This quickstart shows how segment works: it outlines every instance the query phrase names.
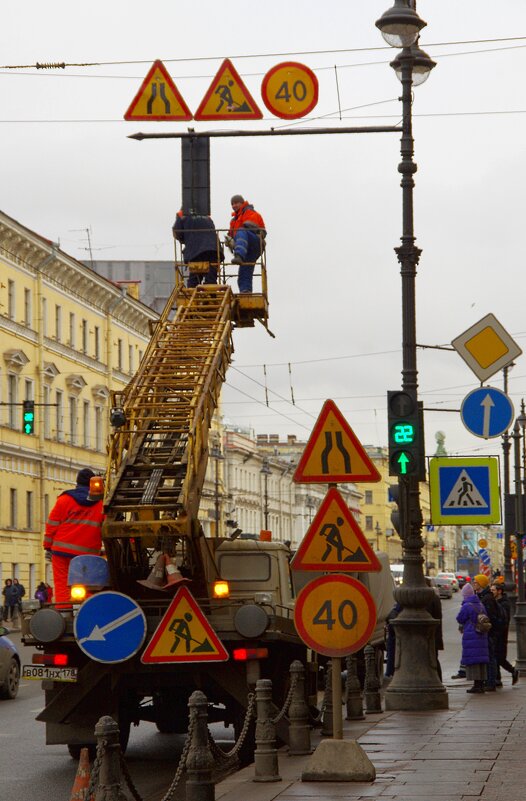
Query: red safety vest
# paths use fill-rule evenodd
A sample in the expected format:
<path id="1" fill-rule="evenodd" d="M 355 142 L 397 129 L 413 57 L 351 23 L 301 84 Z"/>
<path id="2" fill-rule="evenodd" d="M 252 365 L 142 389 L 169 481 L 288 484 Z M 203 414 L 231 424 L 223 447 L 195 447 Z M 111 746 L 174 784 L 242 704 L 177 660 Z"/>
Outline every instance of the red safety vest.
<path id="1" fill-rule="evenodd" d="M 43 544 L 45 549 L 50 549 L 53 554 L 72 557 L 81 554 L 90 554 L 99 555 L 101 547 L 101 528 L 104 517 L 102 500 L 91 506 L 85 506 L 80 504 L 68 494 L 62 494 L 58 498 L 46 524 L 45 535 Z"/>

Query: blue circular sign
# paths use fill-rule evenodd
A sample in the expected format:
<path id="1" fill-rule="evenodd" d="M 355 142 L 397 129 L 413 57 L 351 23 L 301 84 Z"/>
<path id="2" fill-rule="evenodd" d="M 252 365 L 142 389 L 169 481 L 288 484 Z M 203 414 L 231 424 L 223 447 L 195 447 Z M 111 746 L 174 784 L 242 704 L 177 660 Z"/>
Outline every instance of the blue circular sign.
<path id="1" fill-rule="evenodd" d="M 78 644 L 82 651 L 95 661 L 106 663 L 117 663 L 127 660 L 136 654 L 144 642 L 147 628 L 145 616 L 140 606 L 129 597 L 119 592 L 107 591 L 95 595 L 87 599 L 80 608 L 74 620 L 74 633 Z"/>
<path id="2" fill-rule="evenodd" d="M 514 409 L 510 398 L 502 391 L 496 388 L 488 386 L 482 386 L 472 391 L 464 398 L 461 408 L 461 418 L 464 425 L 470 432 L 476 436 L 486 439 L 498 437 L 509 429 L 514 416 Z"/>

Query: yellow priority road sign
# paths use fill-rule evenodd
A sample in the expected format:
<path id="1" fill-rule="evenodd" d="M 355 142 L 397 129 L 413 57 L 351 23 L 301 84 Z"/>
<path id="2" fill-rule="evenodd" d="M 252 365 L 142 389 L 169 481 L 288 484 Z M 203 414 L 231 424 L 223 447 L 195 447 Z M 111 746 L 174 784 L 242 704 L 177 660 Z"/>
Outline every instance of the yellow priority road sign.
<path id="1" fill-rule="evenodd" d="M 291 563 L 292 569 L 299 570 L 350 572 L 366 571 L 371 572 L 381 570 L 381 566 L 375 554 L 338 490 L 330 488 Z"/>
<path id="2" fill-rule="evenodd" d="M 318 82 L 316 76 L 311 69 L 300 63 L 294 62 L 284 62 L 273 67 L 265 76 L 262 83 L 261 91 L 263 100 L 267 108 L 276 116 L 286 119 L 293 119 L 305 116 L 318 104 Z"/>
<path id="3" fill-rule="evenodd" d="M 138 92 L 124 115 L 124 119 L 130 121 L 161 121 L 176 120 L 187 121 L 192 119 L 192 114 L 161 60 L 156 60 L 145 77 Z"/>
<path id="4" fill-rule="evenodd" d="M 455 338 L 451 343 L 481 382 L 484 381 L 509 364 L 522 353 L 522 350 L 500 323 L 493 314 L 488 314 L 464 332 Z"/>
<path id="5" fill-rule="evenodd" d="M 179 588 L 141 657 L 142 663 L 173 663 L 226 661 L 229 657 L 228 653 L 205 617 L 195 599 L 185 586 Z"/>
<path id="6" fill-rule="evenodd" d="M 298 483 L 367 482 L 377 482 L 381 480 L 380 475 L 351 428 L 333 401 L 328 399 L 324 404 L 293 476 L 293 480 Z"/>
<path id="7" fill-rule="evenodd" d="M 369 640 L 376 624 L 376 610 L 374 601 L 368 590 L 357 580 L 348 576 L 338 574 L 329 576 L 323 576 L 310 582 L 300 592 L 296 601 L 294 616 L 297 631 L 304 643 L 318 653 L 331 657 L 341 657 L 349 655 L 361 649 Z"/>

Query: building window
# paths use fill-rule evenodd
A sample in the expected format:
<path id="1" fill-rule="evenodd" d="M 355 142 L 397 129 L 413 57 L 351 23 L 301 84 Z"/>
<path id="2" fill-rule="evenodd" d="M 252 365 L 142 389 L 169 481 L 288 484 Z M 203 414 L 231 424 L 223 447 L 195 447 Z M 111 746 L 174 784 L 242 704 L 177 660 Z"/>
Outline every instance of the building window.
<path id="1" fill-rule="evenodd" d="M 89 401 L 84 400 L 83 405 L 83 445 L 86 449 L 90 447 L 90 433 L 89 426 L 90 418 L 89 420 L 90 406 Z"/>
<path id="2" fill-rule="evenodd" d="M 119 370 L 123 370 L 123 343 L 122 339 L 119 338 L 117 344 L 117 365 Z"/>
<path id="3" fill-rule="evenodd" d="M 62 309 L 60 305 L 55 305 L 55 337 L 58 343 L 61 341 L 62 331 Z"/>
<path id="4" fill-rule="evenodd" d="M 373 530 L 373 517 L 371 516 L 366 516 L 365 519 L 365 528 L 368 532 L 369 531 Z"/>
<path id="5" fill-rule="evenodd" d="M 47 521 L 49 517 L 50 507 L 50 497 L 48 493 L 44 494 L 44 522 L 48 522 Z"/>
<path id="6" fill-rule="evenodd" d="M 77 444 L 77 397 L 69 397 L 69 418 L 70 438 L 70 442 L 73 446 Z"/>
<path id="7" fill-rule="evenodd" d="M 76 344 L 76 317 L 74 313 L 69 313 L 69 343 L 70 347 L 75 348 Z"/>
<path id="8" fill-rule="evenodd" d="M 34 518 L 33 505 L 33 491 L 26 491 L 26 528 L 30 530 L 33 529 Z"/>
<path id="9" fill-rule="evenodd" d="M 139 350 L 139 364 L 141 363 L 143 358 L 144 352 L 141 350 Z"/>
<path id="10" fill-rule="evenodd" d="M 132 374 L 134 373 L 134 354 L 133 345 L 129 345 L 128 352 L 129 350 L 129 373 Z"/>
<path id="11" fill-rule="evenodd" d="M 100 360 L 100 327 L 95 325 L 94 330 L 94 357 L 96 360 Z"/>
<path id="12" fill-rule="evenodd" d="M 56 438 L 59 442 L 64 440 L 63 417 L 63 392 L 57 389 L 56 394 L 56 422 L 55 426 L 56 430 Z"/>
<path id="13" fill-rule="evenodd" d="M 32 327 L 32 303 L 31 290 L 25 287 L 24 292 L 24 324 L 28 327 Z"/>
<path id="14" fill-rule="evenodd" d="M 9 278 L 8 283 L 8 295 L 7 314 L 10 319 L 15 319 L 15 307 L 16 303 L 15 288 L 15 281 Z"/>
<path id="15" fill-rule="evenodd" d="M 44 385 L 44 400 L 43 415 L 44 437 L 48 439 L 51 437 L 50 411 L 51 399 L 51 389 L 48 385 Z"/>
<path id="16" fill-rule="evenodd" d="M 26 378 L 25 383 L 25 400 L 34 400 L 34 386 L 32 381 Z"/>
<path id="17" fill-rule="evenodd" d="M 21 426 L 22 420 L 22 414 L 17 415 L 18 409 L 17 403 L 18 401 L 18 376 L 9 373 L 7 378 L 8 384 L 8 413 L 9 417 L 8 422 L 9 427 L 13 428 L 17 428 L 17 419 Z"/>
<path id="18" fill-rule="evenodd" d="M 102 411 L 102 407 L 96 405 L 95 410 L 95 449 L 99 452 L 103 450 L 103 436 Z"/>
<path id="19" fill-rule="evenodd" d="M 10 524 L 10 528 L 15 529 L 17 528 L 17 490 L 11 487 L 10 492 L 10 518 L 9 516 Z"/>
<path id="20" fill-rule="evenodd" d="M 373 503 L 373 492 L 370 490 L 365 490 L 364 495 L 364 503 L 369 505 Z"/>
<path id="21" fill-rule="evenodd" d="M 82 322 L 82 352 L 87 354 L 88 350 L 88 324 L 87 320 L 83 319 Z"/>
<path id="22" fill-rule="evenodd" d="M 43 336 L 47 336 L 48 331 L 47 308 L 47 299 L 42 297 L 41 304 L 41 309 L 42 319 L 41 323 L 42 327 L 42 332 Z"/>

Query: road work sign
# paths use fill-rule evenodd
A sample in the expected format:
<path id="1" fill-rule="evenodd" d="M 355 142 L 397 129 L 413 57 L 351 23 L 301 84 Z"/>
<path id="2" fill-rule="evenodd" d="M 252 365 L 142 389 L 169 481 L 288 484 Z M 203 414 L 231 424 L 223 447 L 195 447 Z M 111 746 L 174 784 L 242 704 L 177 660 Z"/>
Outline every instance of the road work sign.
<path id="1" fill-rule="evenodd" d="M 228 653 L 207 620 L 194 597 L 186 587 L 180 587 L 141 657 L 142 663 L 178 663 L 224 661 L 229 659 Z"/>
<path id="2" fill-rule="evenodd" d="M 80 649 L 92 659 L 96 661 L 110 664 L 125 661 L 135 655 L 143 644 L 146 634 L 146 620 L 143 612 L 139 605 L 129 597 L 119 592 L 108 591 L 95 594 L 83 603 L 74 619 L 74 633 Z"/>
<path id="3" fill-rule="evenodd" d="M 338 490 L 331 488 L 328 492 L 295 555 L 291 563 L 292 569 L 299 570 L 350 572 L 366 571 L 370 572 L 381 570 L 381 566 L 373 550 Z"/>
<path id="4" fill-rule="evenodd" d="M 331 657 L 341 657 L 349 655 L 361 649 L 368 642 L 376 624 L 376 610 L 374 601 L 368 590 L 356 579 L 343 575 L 331 575 L 318 578 L 312 581 L 301 590 L 296 601 L 294 616 L 297 631 L 304 643 L 318 653 Z"/>
<path id="5" fill-rule="evenodd" d="M 429 461 L 429 479 L 431 502 L 431 521 L 435 524 L 492 524 L 500 522 L 501 515 L 500 506 L 499 465 L 497 457 L 486 457 L 472 458 L 434 457 Z"/>
<path id="6" fill-rule="evenodd" d="M 376 482 L 382 480 L 379 473 L 351 428 L 333 401 L 328 399 L 324 404 L 293 476 L 293 480 L 298 483 L 369 482 Z"/>
<path id="7" fill-rule="evenodd" d="M 225 59 L 219 69 L 204 97 L 194 115 L 195 120 L 238 120 L 261 119 L 263 115 L 238 73 L 230 59 Z"/>

